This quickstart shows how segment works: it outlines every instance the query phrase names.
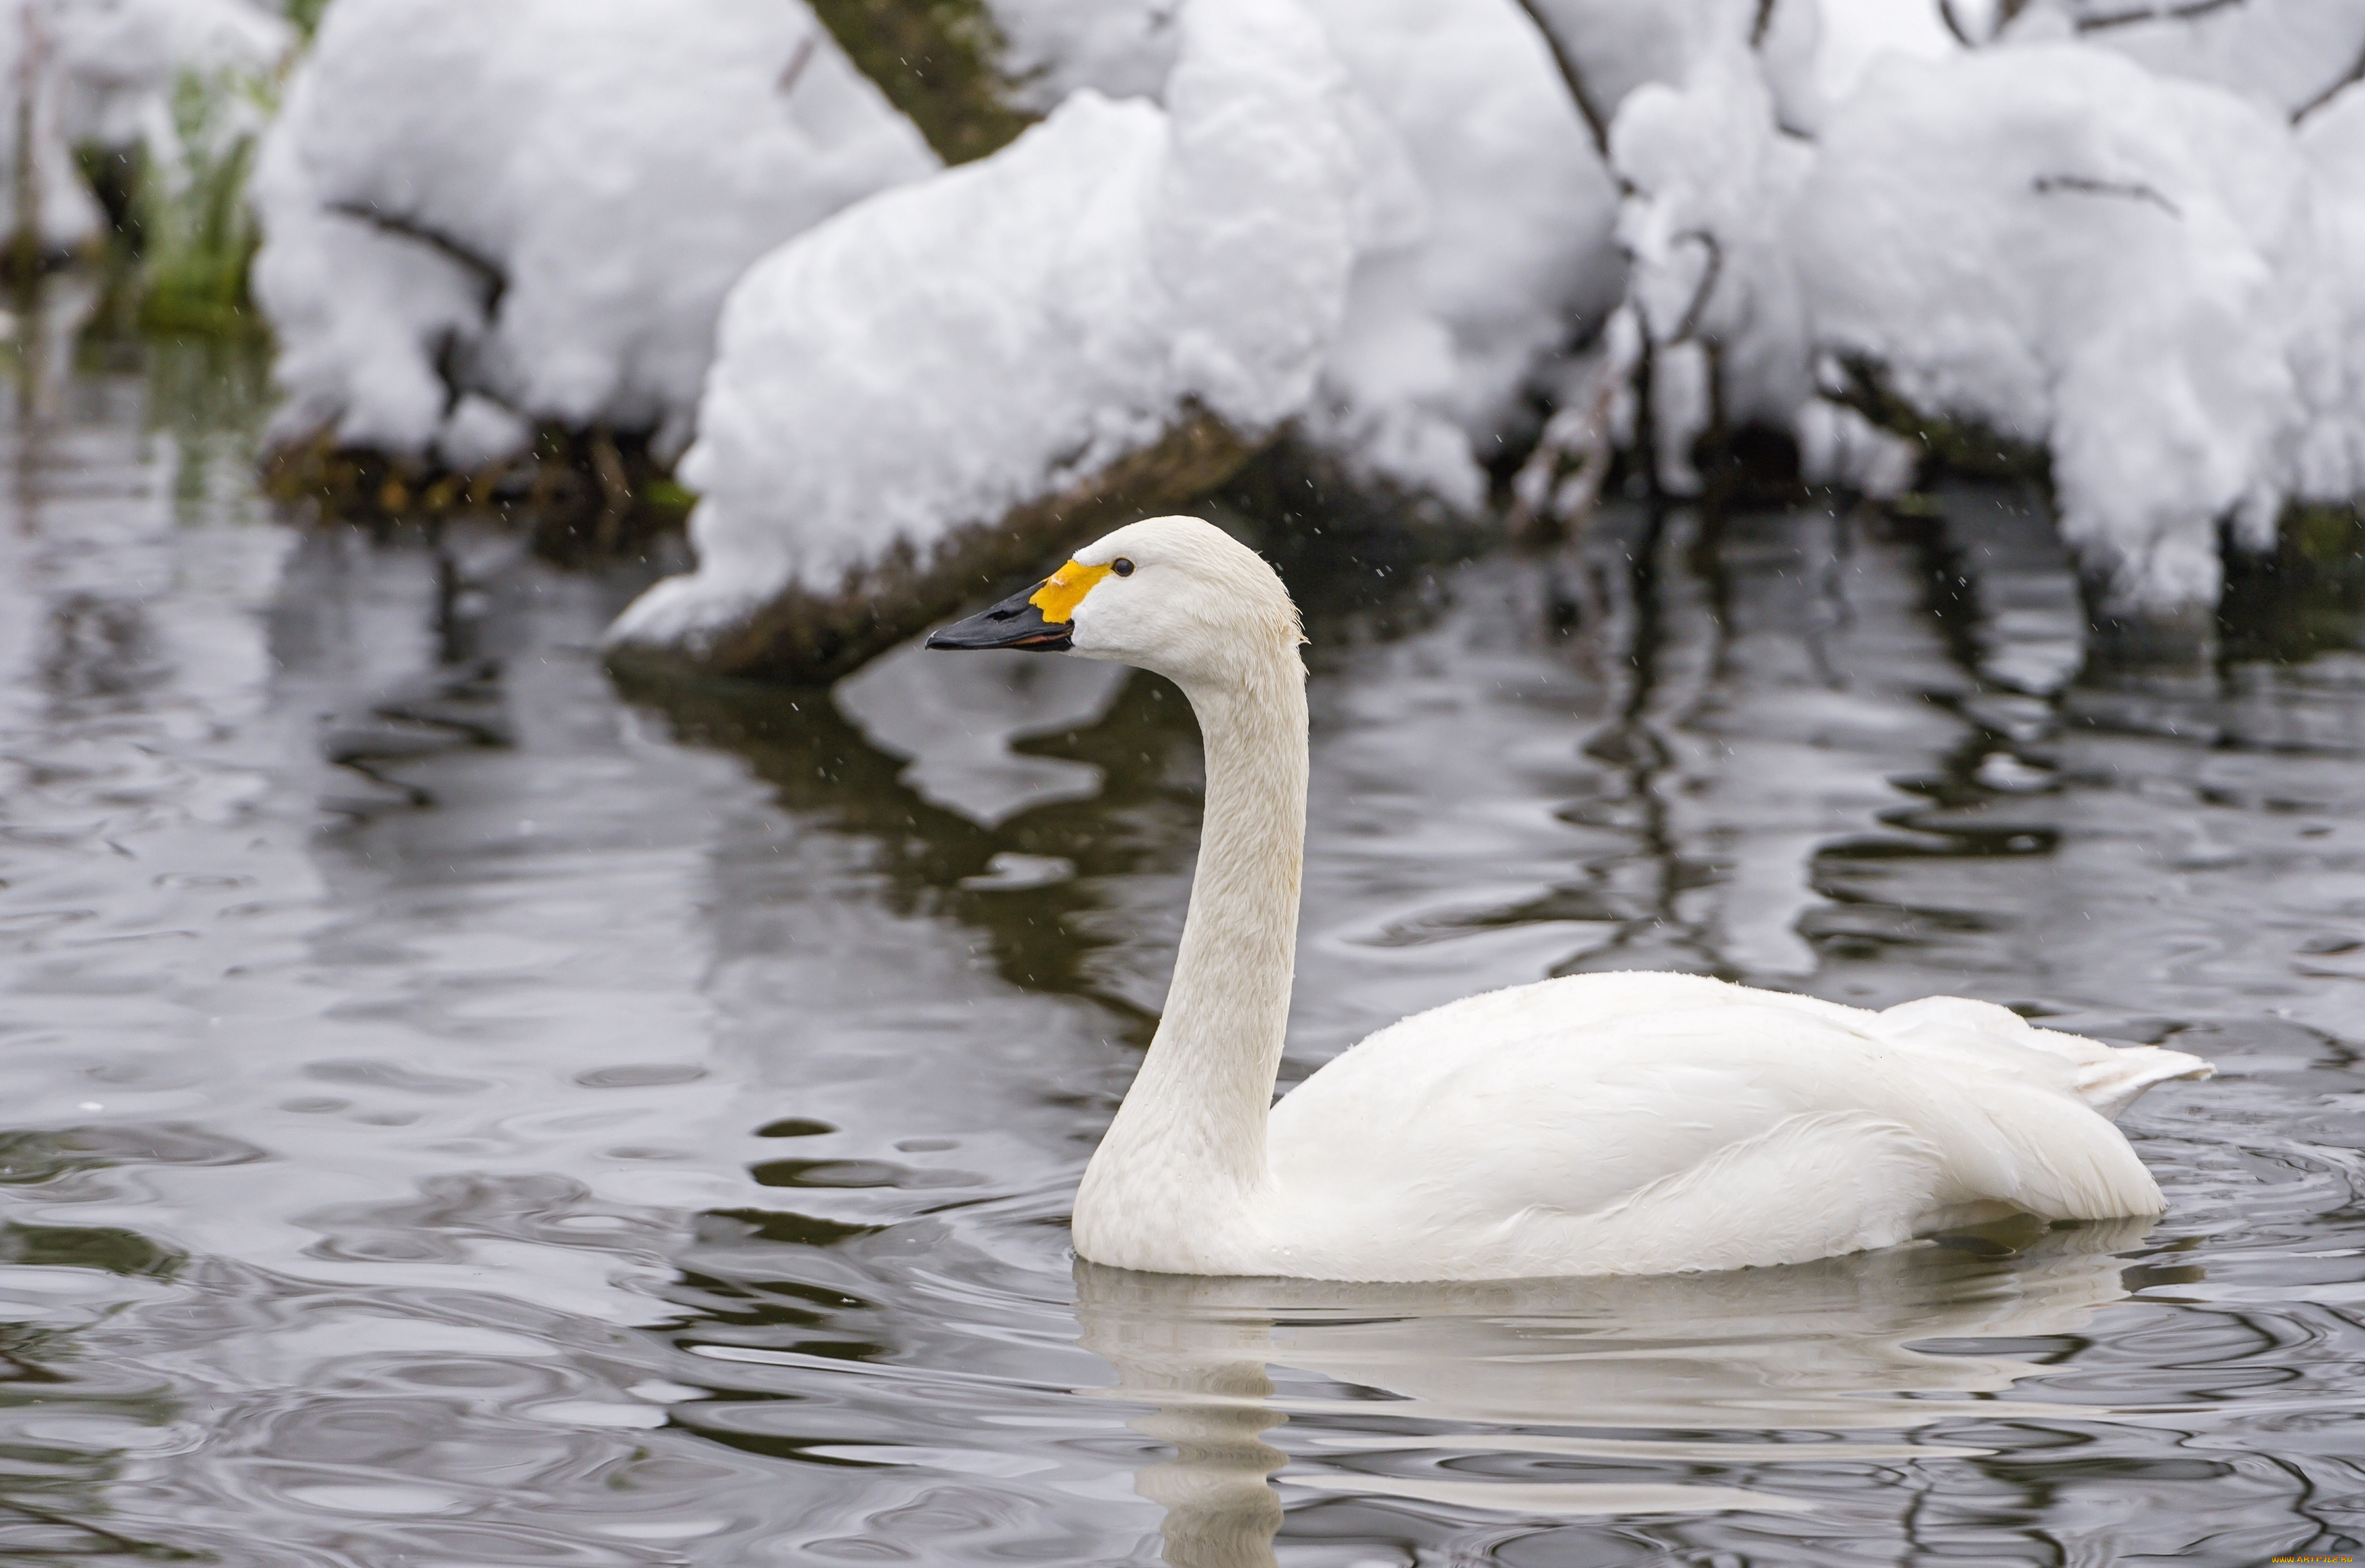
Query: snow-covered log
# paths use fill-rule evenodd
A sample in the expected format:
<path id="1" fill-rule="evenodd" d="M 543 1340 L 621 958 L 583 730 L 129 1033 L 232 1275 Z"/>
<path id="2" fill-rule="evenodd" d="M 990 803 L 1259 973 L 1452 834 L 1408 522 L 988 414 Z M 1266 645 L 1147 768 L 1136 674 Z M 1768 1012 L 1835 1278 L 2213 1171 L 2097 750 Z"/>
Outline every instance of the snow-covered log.
<path id="1" fill-rule="evenodd" d="M 684 479 L 705 497 L 691 522 L 700 571 L 656 588 L 617 624 L 616 646 L 717 668 L 813 678 L 849 666 L 1051 546 L 1151 507 L 1181 506 L 1214 486 L 1283 425 L 1348 480 L 1471 513 L 1485 503 L 1480 455 L 1525 415 L 1521 391 L 1615 300 L 1614 193 L 1540 37 L 1509 0 L 1246 6 L 1232 0 L 1193 0 L 1173 29 L 1184 46 L 1156 96 L 1115 103 L 1087 84 L 1003 152 L 860 206 L 758 265 L 733 297 Z M 1058 14 L 1003 6 L 1016 36 L 1044 49 Z M 1138 77 L 1144 50 L 1112 50 L 1069 66 Z"/>
<path id="2" fill-rule="evenodd" d="M 1826 0 L 1811 95 L 1781 84 L 1798 71 L 1729 28 L 1701 44 L 1680 82 L 1646 81 L 1626 93 L 1609 136 L 1628 194 L 1620 232 L 1633 262 L 1629 300 L 1649 344 L 1656 464 L 1671 488 L 1697 487 L 1687 459 L 1702 431 L 1756 424 L 1793 435 L 1809 478 L 1838 479 L 1877 494 L 1910 478 L 1911 453 L 1864 414 L 2041 454 L 2050 471 L 2062 528 L 2110 617 L 2191 619 L 2216 599 L 2222 539 L 2262 547 L 2292 500 L 2353 501 L 2365 487 L 2365 289 L 2352 281 L 2365 216 L 2365 87 L 2293 105 L 2325 75 L 2295 75 L 2300 33 L 2336 54 L 2348 0 L 2301 17 L 2265 2 L 2080 30 L 2066 6 L 2026 12 L 1994 42 L 1896 31 L 1876 50 L 1848 30 L 1871 25 L 1856 0 Z M 2100 39 L 2174 40 L 2167 30 L 2243 15 L 2254 50 L 2214 57 L 2215 84 L 2191 54 L 2154 68 Z"/>
<path id="3" fill-rule="evenodd" d="M 469 468 L 518 452 L 538 422 L 650 432 L 660 451 L 678 451 L 688 437 L 723 296 L 753 259 L 854 200 L 937 167 L 922 140 L 797 0 L 335 0 L 265 144 L 252 191 L 266 234 L 254 289 L 280 337 L 276 376 L 287 397 L 274 432 L 284 442 L 323 432 L 337 442 Z"/>
<path id="4" fill-rule="evenodd" d="M 1192 0 L 1164 106 L 1081 91 L 1002 152 L 855 207 L 768 257 L 733 292 L 684 479 L 703 495 L 690 523 L 699 570 L 658 584 L 628 610 L 611 633 L 617 653 L 807 680 L 834 675 L 904 636 L 1003 574 L 1113 520 L 1210 487 L 1307 400 L 1347 308 L 1351 276 L 1375 223 L 1369 111 L 1356 100 L 1319 28 L 1291 0 Z"/>

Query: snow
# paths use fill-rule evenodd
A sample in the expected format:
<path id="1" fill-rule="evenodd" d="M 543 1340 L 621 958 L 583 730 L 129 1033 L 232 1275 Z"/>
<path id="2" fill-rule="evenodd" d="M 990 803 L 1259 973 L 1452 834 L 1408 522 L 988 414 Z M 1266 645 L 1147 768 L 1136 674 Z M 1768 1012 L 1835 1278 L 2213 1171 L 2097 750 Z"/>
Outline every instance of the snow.
<path id="1" fill-rule="evenodd" d="M 2348 500 L 2365 489 L 2365 292 L 2348 262 L 2365 241 L 2365 90 L 2335 95 L 2292 124 L 2266 65 L 2314 50 L 2319 66 L 2341 38 L 2324 6 L 2301 49 L 2297 13 L 2242 8 L 2255 47 L 2180 57 L 2190 71 L 2138 64 L 2134 42 L 2165 52 L 2170 21 L 2079 28 L 2066 9 L 2008 28 L 2003 43 L 1972 50 L 1856 0 L 1825 0 L 1811 95 L 1798 89 L 1795 61 L 1771 60 L 1732 30 L 1705 32 L 1678 81 L 1643 81 L 1628 92 L 1611 129 L 1612 161 L 1628 189 L 1618 233 L 1632 262 L 1628 299 L 1651 343 L 1659 476 L 1679 494 L 1698 487 L 1687 453 L 1713 420 L 1785 429 L 1797 439 L 1806 477 L 1884 495 L 1910 484 L 1916 454 L 1844 403 L 1858 373 L 1926 418 L 1952 420 L 2046 453 L 2063 534 L 2113 614 L 2172 614 L 2214 601 L 2222 580 L 2221 535 L 2262 547 L 2292 499 Z"/>
<path id="2" fill-rule="evenodd" d="M 1402 207 L 1395 244 L 1380 246 L 1359 266 L 1346 319 L 1309 422 L 1316 442 L 1345 455 L 1350 469 L 1476 512 L 1485 499 L 1478 463 L 1520 419 L 1519 398 L 1537 375 L 1615 307 L 1624 271 L 1611 244 L 1617 192 L 1541 35 L 1509 0 L 1314 0 L 1311 6 L 1362 99 L 1399 150 L 1373 158 L 1389 164 Z"/>
<path id="3" fill-rule="evenodd" d="M 269 233 L 255 287 L 280 332 L 284 437 L 329 427 L 342 440 L 474 469 L 519 450 L 541 423 L 646 431 L 695 491 L 698 572 L 653 589 L 617 625 L 619 642 L 695 648 L 792 588 L 836 595 L 897 560 L 925 569 L 959 539 L 1092 481 L 1206 414 L 1250 445 L 1285 427 L 1354 481 L 1469 515 L 1485 510 L 1488 465 L 1561 405 L 1519 506 L 1586 505 L 1616 442 L 1653 429 L 1659 478 L 1688 494 L 1695 438 L 1754 423 L 1790 434 L 1807 479 L 1889 496 L 1913 482 L 1919 449 L 1851 407 L 1860 372 L 1924 417 L 1988 429 L 2049 457 L 2064 534 L 2115 611 L 2180 610 L 2215 595 L 2221 534 L 2264 543 L 2286 503 L 2365 491 L 2365 286 L 2345 263 L 2365 245 L 2365 87 L 2337 91 L 2365 62 L 2365 0 L 985 0 L 1018 102 L 1047 118 L 994 157 L 947 171 L 795 0 L 338 0 L 267 143 L 254 191 Z M 1634 368 L 1647 342 L 1652 420 L 1637 419 Z"/>
<path id="4" fill-rule="evenodd" d="M 2259 107 L 2214 88 L 2154 75 L 2103 50 L 2062 43 L 1974 52 L 1941 65 L 1888 62 L 1831 121 L 1793 229 L 1821 350 L 1875 363 L 1892 389 L 1923 410 L 1970 420 L 2049 451 L 2063 532 L 2121 609 L 2162 610 L 2214 600 L 2219 581 L 2217 521 L 2232 517 L 2253 543 L 2268 538 L 2284 494 L 2285 458 L 2305 415 L 2289 356 L 2289 274 L 2307 262 L 2309 189 L 2288 128 Z"/>
<path id="5" fill-rule="evenodd" d="M 619 618 L 614 642 L 700 649 L 791 587 L 830 594 L 887 558 L 929 561 L 955 536 L 1150 446 L 1201 408 L 1244 434 L 1266 431 L 1305 406 L 1346 308 L 1349 278 L 1368 232 L 1389 216 L 1373 204 L 1365 123 L 1317 26 L 1289 0 L 1194 0 L 1163 106 L 1080 91 L 1000 153 L 860 204 L 768 257 L 733 291 L 684 480 L 703 496 L 689 522 L 699 570 L 658 584 Z"/>
<path id="6" fill-rule="evenodd" d="M 1947 28 L 1936 3 L 1908 4 L 1896 0 L 1821 0 L 1821 26 L 1811 70 L 1816 89 L 1825 105 L 1838 105 L 1852 96 L 1875 62 L 1893 56 L 1926 61 L 1945 60 L 1961 50 L 1962 44 Z"/>
<path id="7" fill-rule="evenodd" d="M 1006 45 L 999 63 L 1003 78 L 1017 84 L 1016 102 L 1040 114 L 1048 114 L 1073 92 L 1088 87 L 1113 97 L 1158 97 L 1172 68 L 1181 33 L 1176 22 L 1184 0 L 988 0 L 988 9 Z"/>
<path id="8" fill-rule="evenodd" d="M 1814 162 L 1809 143 L 1779 132 L 1776 98 L 1752 51 L 1736 39 L 1713 46 L 1681 88 L 1649 83 L 1630 95 L 1612 129 L 1612 162 L 1631 188 L 1619 233 L 1633 263 L 1630 292 L 1651 342 L 1661 352 L 1683 345 L 1713 345 L 1724 422 L 1730 429 L 1757 421 L 1782 428 L 1813 391 L 1800 286 L 1782 221 Z M 1687 383 L 1709 378 L 1705 354 L 1677 354 L 1658 393 L 1664 476 L 1687 490 L 1697 481 L 1665 458 L 1681 456 L 1711 419 L 1711 400 Z"/>
<path id="9" fill-rule="evenodd" d="M 1819 44 L 1824 22 L 1816 0 L 1530 0 L 1531 7 L 1557 40 L 1559 50 L 1580 82 L 1591 116 L 1606 131 L 1632 94 L 1645 85 L 1681 86 L 1707 56 L 1728 46 L 1748 47 L 1760 62 L 1784 125 L 1805 130 L 1818 123 L 1821 107 L 1817 81 Z"/>
<path id="10" fill-rule="evenodd" d="M 62 83 L 61 127 L 68 140 L 124 148 L 140 143 L 169 157 L 178 151 L 170 99 L 183 74 L 264 79 L 283 63 L 296 46 L 295 29 L 279 16 L 243 0 L 53 0 L 48 7 L 48 40 Z"/>
<path id="11" fill-rule="evenodd" d="M 2309 110 L 2365 66 L 2365 5 L 2357 0 L 2243 0 L 2232 5 L 2199 6 L 2178 0 L 2045 0 L 2022 13 L 2003 35 L 2009 42 L 2078 40 L 2122 54 L 2157 74 L 2210 83 L 2251 98 L 2288 118 Z"/>
<path id="12" fill-rule="evenodd" d="M 1356 94 L 1374 118 L 1356 127 L 1378 182 L 1371 199 L 1383 207 L 1320 386 L 1300 426 L 1306 441 L 1339 460 L 1346 473 L 1474 512 L 1484 504 L 1482 461 L 1525 420 L 1525 389 L 1615 307 L 1623 274 L 1611 240 L 1617 193 L 1543 39 L 1515 0 L 1307 0 Z M 1004 73 L 1026 83 L 1023 97 L 1046 108 L 1080 85 L 1117 95 L 1157 95 L 1173 55 L 1180 0 L 993 0 L 992 14 L 1009 42 Z"/>
<path id="13" fill-rule="evenodd" d="M 285 20 L 241 0 L 0 0 L 0 168 L 12 172 L 0 182 L 0 232 L 17 230 L 19 142 L 28 118 L 33 135 L 30 162 L 38 195 L 39 237 L 45 250 L 62 252 L 85 245 L 105 231 L 106 218 L 73 156 L 77 143 L 125 148 L 140 145 L 169 167 L 182 153 L 172 108 L 172 95 L 185 75 L 263 80 L 286 57 L 294 35 Z M 28 82 L 34 93 L 28 117 L 24 98 Z"/>
<path id="14" fill-rule="evenodd" d="M 264 146 L 252 194 L 266 232 L 253 286 L 280 337 L 281 440 L 328 427 L 341 442 L 465 462 L 521 444 L 535 421 L 650 431 L 668 454 L 687 440 L 723 295 L 758 255 L 859 198 L 936 167 L 919 135 L 853 67 L 800 0 L 335 0 Z"/>

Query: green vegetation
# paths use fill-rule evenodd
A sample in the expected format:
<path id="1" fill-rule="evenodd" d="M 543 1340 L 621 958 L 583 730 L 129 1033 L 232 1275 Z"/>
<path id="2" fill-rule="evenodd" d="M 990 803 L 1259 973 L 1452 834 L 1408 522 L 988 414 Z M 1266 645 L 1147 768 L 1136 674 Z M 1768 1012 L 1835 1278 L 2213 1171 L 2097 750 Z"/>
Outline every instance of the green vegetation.
<path id="1" fill-rule="evenodd" d="M 207 77 L 185 73 L 174 92 L 174 119 L 182 151 L 177 167 L 152 157 L 142 158 L 133 185 L 129 214 L 139 255 L 137 274 L 141 324 L 157 329 L 236 334 L 255 330 L 247 295 L 247 273 L 261 236 L 244 196 L 260 129 L 272 110 L 273 84 L 224 71 Z"/>
<path id="2" fill-rule="evenodd" d="M 2270 552 L 2228 551 L 2225 586 L 2218 614 L 2224 656 L 2233 660 L 2261 659 L 2298 663 L 2327 651 L 2357 647 L 2357 622 L 2365 610 L 2365 515 L 2352 505 L 2307 505 L 2290 508 L 2281 520 L 2276 546 Z"/>

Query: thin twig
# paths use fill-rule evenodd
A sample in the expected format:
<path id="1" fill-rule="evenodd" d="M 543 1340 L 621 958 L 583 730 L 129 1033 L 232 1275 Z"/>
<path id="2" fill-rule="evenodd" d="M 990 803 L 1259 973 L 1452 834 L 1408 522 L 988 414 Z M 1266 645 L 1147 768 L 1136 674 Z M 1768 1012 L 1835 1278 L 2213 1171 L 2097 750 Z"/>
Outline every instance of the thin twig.
<path id="1" fill-rule="evenodd" d="M 2037 194 L 2052 194 L 2059 192 L 2122 197 L 2154 204 L 2171 216 L 2181 219 L 2181 212 L 2175 203 L 2153 186 L 2136 182 L 2113 182 L 2076 175 L 2042 175 L 2031 182 Z"/>
<path id="2" fill-rule="evenodd" d="M 784 96 L 792 93 L 801 76 L 818 50 L 816 32 L 808 32 L 799 41 L 776 83 L 776 91 Z"/>
<path id="3" fill-rule="evenodd" d="M 2248 0 L 2188 0 L 2187 4 L 2173 6 L 2157 6 L 2137 9 L 2081 17 L 2075 22 L 2076 30 L 2082 33 L 2156 21 L 2190 21 L 2220 10 L 2228 9 L 2247 4 Z"/>
<path id="4" fill-rule="evenodd" d="M 1597 152 L 1607 162 L 1609 152 L 1608 118 L 1586 86 L 1582 67 L 1564 46 L 1543 12 L 1542 0 L 1519 0 L 1521 6 L 1541 36 L 1570 92 L 1578 111 L 1591 133 Z"/>
<path id="5" fill-rule="evenodd" d="M 1677 241 L 1690 240 L 1699 242 L 1708 252 L 1708 266 L 1676 331 L 1667 341 L 1672 343 L 1690 341 L 1697 335 L 1709 300 L 1719 285 L 1724 262 L 1724 252 L 1716 236 L 1704 230 L 1692 230 L 1675 236 Z"/>

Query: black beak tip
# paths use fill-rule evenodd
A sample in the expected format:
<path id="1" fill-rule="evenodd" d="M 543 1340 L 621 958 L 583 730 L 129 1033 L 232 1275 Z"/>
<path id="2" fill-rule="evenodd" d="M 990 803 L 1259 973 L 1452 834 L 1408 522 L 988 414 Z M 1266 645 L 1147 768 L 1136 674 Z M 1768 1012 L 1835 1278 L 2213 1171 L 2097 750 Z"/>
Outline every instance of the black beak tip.
<path id="1" fill-rule="evenodd" d="M 1031 597 L 1037 589 L 1028 589 L 967 619 L 936 629 L 925 639 L 924 648 L 941 651 L 970 651 L 1010 648 L 1048 652 L 1064 650 L 1071 645 L 1070 628 L 1064 622 L 1047 622 Z"/>

